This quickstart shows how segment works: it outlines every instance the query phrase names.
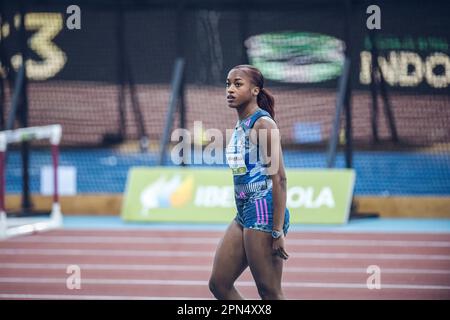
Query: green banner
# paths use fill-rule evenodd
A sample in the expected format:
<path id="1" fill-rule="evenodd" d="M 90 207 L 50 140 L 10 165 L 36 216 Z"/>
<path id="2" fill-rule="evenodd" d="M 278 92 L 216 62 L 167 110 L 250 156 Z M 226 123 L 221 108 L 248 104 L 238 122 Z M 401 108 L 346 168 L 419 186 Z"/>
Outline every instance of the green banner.
<path id="1" fill-rule="evenodd" d="M 160 167 L 136 167 L 130 169 L 122 209 L 122 218 L 127 221 L 192 222 L 230 222 L 236 214 L 232 176 L 229 169 L 174 168 Z M 287 206 L 291 212 L 291 224 L 300 223 L 343 224 L 347 222 L 354 188 L 355 174 L 353 170 L 304 170 L 288 169 L 287 174 L 288 187 L 287 194 Z"/>

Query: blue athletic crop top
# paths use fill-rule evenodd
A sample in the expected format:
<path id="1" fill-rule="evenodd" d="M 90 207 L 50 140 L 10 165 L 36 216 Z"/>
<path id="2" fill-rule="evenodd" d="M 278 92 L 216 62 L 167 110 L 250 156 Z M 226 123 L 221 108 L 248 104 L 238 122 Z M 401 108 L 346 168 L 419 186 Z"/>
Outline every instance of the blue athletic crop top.
<path id="1" fill-rule="evenodd" d="M 262 181 L 269 179 L 266 166 L 262 163 L 262 159 L 260 153 L 259 146 L 252 142 L 250 138 L 250 131 L 258 119 L 262 117 L 268 117 L 272 119 L 269 113 L 262 109 L 258 109 L 257 111 L 245 119 L 237 121 L 236 126 L 234 130 L 229 143 L 226 149 L 226 156 L 227 162 L 232 171 L 235 185 L 239 185 L 252 183 Z"/>

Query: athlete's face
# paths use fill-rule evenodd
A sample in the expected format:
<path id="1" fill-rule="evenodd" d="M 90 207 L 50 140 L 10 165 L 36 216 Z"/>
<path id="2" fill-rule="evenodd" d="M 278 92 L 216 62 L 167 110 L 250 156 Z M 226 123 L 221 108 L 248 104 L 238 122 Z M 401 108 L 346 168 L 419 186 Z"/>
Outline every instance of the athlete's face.
<path id="1" fill-rule="evenodd" d="M 249 78 L 246 73 L 241 70 L 237 69 L 232 69 L 229 73 L 227 78 L 226 85 L 226 96 L 227 102 L 229 107 L 233 108 L 237 108 L 250 103 L 254 99 L 255 99 L 259 92 L 259 88 L 254 85 Z"/>

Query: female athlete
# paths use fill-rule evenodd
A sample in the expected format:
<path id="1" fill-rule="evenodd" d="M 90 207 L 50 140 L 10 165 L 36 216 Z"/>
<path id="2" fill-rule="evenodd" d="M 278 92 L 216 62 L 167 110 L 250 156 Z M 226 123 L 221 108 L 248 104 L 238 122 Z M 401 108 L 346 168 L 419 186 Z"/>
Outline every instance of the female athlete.
<path id="1" fill-rule="evenodd" d="M 234 285 L 235 281 L 248 266 L 262 299 L 284 299 L 281 284 L 283 263 L 288 257 L 285 247 L 285 239 L 289 226 L 289 212 L 286 206 L 286 194 L 287 184 L 278 129 L 274 119 L 274 98 L 264 87 L 264 77 L 258 69 L 250 65 L 239 65 L 230 70 L 226 83 L 226 95 L 228 106 L 237 111 L 238 120 L 226 150 L 227 162 L 233 172 L 235 201 L 237 209 L 237 215 L 228 228 L 216 251 L 209 287 L 216 299 L 230 299 L 235 300 L 243 298 Z"/>

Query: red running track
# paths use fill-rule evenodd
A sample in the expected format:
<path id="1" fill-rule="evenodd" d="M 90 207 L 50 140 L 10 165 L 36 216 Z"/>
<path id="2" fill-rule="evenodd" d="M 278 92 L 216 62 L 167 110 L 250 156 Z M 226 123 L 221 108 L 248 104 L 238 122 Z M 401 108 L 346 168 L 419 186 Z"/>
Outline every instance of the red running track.
<path id="1" fill-rule="evenodd" d="M 224 232 L 220 231 L 91 230 L 60 230 L 9 239 L 0 243 L 0 299 L 213 299 L 207 285 L 215 249 Z M 283 277 L 283 288 L 287 299 L 450 299 L 450 234 L 373 233 L 337 232 L 299 232 L 291 231 L 287 238 L 287 247 L 290 257 L 285 266 Z M 246 270 L 238 280 L 237 287 L 246 298 L 259 299 L 250 271 Z M 72 275 L 66 271 L 72 264 L 80 267 L 81 289 L 71 289 L 67 288 L 67 279 Z M 367 269 L 370 265 L 380 267 L 380 289 L 369 289 L 367 283 L 370 276 Z"/>

